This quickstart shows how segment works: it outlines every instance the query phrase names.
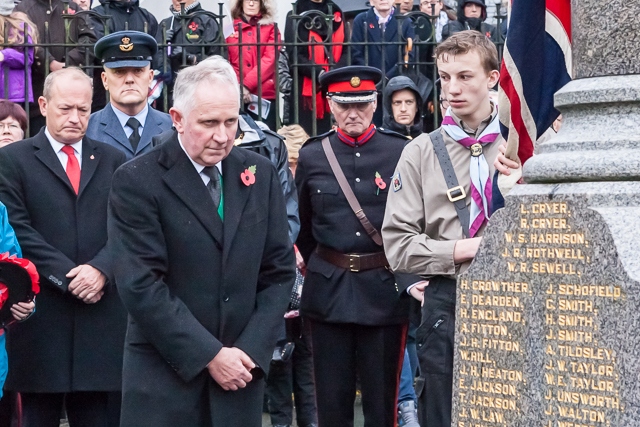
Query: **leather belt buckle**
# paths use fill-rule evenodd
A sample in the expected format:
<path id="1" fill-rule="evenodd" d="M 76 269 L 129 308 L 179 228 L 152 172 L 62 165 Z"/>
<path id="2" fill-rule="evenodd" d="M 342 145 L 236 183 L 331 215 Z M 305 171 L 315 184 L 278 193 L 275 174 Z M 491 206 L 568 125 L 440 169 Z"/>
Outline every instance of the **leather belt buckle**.
<path id="1" fill-rule="evenodd" d="M 360 270 L 360 255 L 356 254 L 350 254 L 348 255 L 349 259 L 349 267 L 351 272 L 359 272 Z"/>
<path id="2" fill-rule="evenodd" d="M 466 197 L 466 193 L 463 187 L 459 185 L 458 186 L 450 188 L 447 192 L 448 199 L 453 203 L 459 200 L 465 199 Z"/>

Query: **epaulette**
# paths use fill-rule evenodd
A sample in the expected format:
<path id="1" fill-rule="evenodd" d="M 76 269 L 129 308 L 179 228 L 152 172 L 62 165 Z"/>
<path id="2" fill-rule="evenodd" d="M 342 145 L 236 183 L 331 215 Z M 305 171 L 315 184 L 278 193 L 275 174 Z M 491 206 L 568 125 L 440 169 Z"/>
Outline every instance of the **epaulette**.
<path id="1" fill-rule="evenodd" d="M 398 137 L 406 141 L 412 139 L 411 137 L 404 135 L 401 134 L 395 131 L 380 127 L 377 127 L 377 131 L 378 131 L 384 134 Z"/>
<path id="2" fill-rule="evenodd" d="M 304 146 L 312 142 L 316 141 L 320 141 L 326 137 L 327 137 L 335 133 L 335 129 L 331 129 L 331 130 L 325 133 L 315 136 L 311 137 L 304 142 L 303 145 Z"/>

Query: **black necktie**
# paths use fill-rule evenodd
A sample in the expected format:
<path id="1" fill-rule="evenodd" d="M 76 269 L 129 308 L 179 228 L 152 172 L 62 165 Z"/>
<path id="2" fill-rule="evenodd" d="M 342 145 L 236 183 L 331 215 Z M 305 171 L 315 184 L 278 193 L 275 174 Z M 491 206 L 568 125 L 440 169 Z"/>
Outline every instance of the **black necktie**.
<path id="1" fill-rule="evenodd" d="M 204 168 L 203 172 L 210 177 L 210 182 L 206 185 L 209 192 L 216 207 L 216 209 L 219 205 L 221 197 L 220 174 L 219 169 L 215 166 L 210 166 Z"/>
<path id="2" fill-rule="evenodd" d="M 133 133 L 129 137 L 129 141 L 134 153 L 136 152 L 140 139 L 141 138 L 138 130 L 141 125 L 139 121 L 135 117 L 130 117 L 127 122 L 126 125 L 132 129 L 133 129 Z"/>

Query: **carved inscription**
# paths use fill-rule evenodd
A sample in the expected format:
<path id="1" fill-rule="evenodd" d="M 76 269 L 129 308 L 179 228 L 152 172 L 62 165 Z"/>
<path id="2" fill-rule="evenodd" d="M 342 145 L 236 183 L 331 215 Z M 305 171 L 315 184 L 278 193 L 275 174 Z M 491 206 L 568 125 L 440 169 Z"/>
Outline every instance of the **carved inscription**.
<path id="1" fill-rule="evenodd" d="M 610 426 L 617 412 L 624 411 L 624 404 L 620 399 L 620 381 L 616 351 L 599 341 L 600 316 L 625 299 L 622 287 L 602 282 L 586 271 L 592 271 L 594 252 L 589 240 L 590 231 L 576 227 L 570 203 L 560 202 L 520 203 L 517 227 L 504 233 L 503 245 L 498 248 L 501 268 L 493 278 L 478 278 L 470 274 L 460 279 L 458 288 L 456 360 L 455 409 L 454 418 L 456 427 L 486 427 L 520 425 L 526 404 L 523 396 L 531 396 L 530 386 L 534 381 L 541 390 L 543 427 L 585 427 Z M 533 371 L 528 356 L 530 342 L 525 339 L 532 330 L 531 319 L 542 319 L 542 332 L 536 332 L 535 345 L 542 348 L 543 364 Z M 536 321 L 535 331 L 539 330 L 540 322 Z"/>

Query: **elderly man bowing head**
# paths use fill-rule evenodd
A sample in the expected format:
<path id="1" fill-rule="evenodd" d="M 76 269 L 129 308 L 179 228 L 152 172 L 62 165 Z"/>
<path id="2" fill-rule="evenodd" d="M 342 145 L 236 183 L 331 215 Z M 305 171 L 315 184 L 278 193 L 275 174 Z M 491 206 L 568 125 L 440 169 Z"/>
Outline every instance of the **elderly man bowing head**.
<path id="1" fill-rule="evenodd" d="M 276 172 L 267 158 L 233 146 L 238 121 L 239 87 L 231 65 L 220 57 L 213 57 L 180 72 L 174 88 L 174 106 L 170 112 L 176 130 L 172 137 L 146 155 L 133 159 L 116 173 L 111 196 L 109 230 L 116 265 L 116 283 L 123 301 L 130 314 L 124 357 L 122 426 L 260 426 L 264 383 L 260 378 L 266 373 L 294 279 L 294 257 L 289 237 L 284 199 Z"/>

